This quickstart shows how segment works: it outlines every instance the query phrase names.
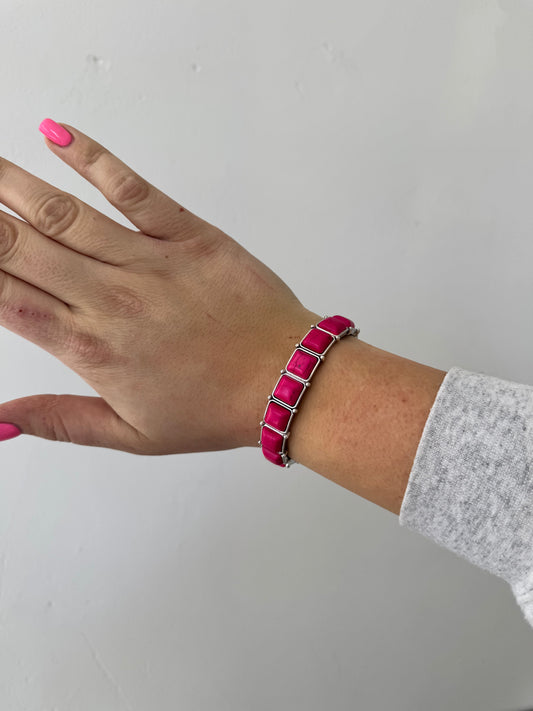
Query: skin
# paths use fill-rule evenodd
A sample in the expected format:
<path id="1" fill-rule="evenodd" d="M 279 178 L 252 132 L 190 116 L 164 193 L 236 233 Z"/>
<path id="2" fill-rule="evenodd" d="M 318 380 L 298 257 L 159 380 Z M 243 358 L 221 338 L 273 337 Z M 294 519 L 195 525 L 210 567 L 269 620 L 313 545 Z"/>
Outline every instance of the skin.
<path id="1" fill-rule="evenodd" d="M 0 212 L 0 324 L 52 354 L 84 379 L 101 397 L 47 394 L 22 398 L 0 405 L 0 421 L 16 424 L 24 433 L 58 441 L 116 449 L 142 455 L 158 455 L 257 446 L 266 400 L 296 342 L 320 316 L 304 308 L 287 284 L 227 234 L 198 217 L 146 181 L 104 147 L 68 124 L 60 124 L 74 136 L 69 146 L 61 147 L 44 138 L 47 147 L 101 192 L 139 231 L 122 226 L 71 194 L 45 182 L 0 157 L 0 201 L 23 219 Z"/>
<path id="2" fill-rule="evenodd" d="M 45 349 L 84 379 L 101 397 L 48 394 L 25 397 L 0 405 L 0 422 L 16 424 L 22 432 L 51 440 L 115 449 L 140 455 L 161 455 L 257 446 L 267 399 L 299 340 L 325 316 L 308 310 L 278 276 L 224 232 L 198 217 L 146 181 L 104 147 L 70 125 L 60 124 L 74 136 L 71 144 L 61 147 L 44 138 L 47 147 L 100 191 L 138 230 L 121 225 L 83 202 L 0 157 L 0 201 L 23 219 L 0 212 L 0 325 Z M 386 352 L 348 336 L 334 346 L 314 376 L 290 431 L 289 454 L 295 461 L 398 515 L 424 425 L 446 372 Z"/>

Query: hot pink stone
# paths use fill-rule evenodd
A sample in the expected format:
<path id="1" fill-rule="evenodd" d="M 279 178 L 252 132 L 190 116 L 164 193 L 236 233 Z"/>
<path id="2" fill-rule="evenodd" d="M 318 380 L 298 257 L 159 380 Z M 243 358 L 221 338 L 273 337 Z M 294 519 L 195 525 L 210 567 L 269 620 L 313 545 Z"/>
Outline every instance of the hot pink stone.
<path id="1" fill-rule="evenodd" d="M 283 432 L 286 430 L 291 415 L 291 411 L 275 402 L 271 401 L 268 405 L 264 420 L 268 424 Z"/>
<path id="2" fill-rule="evenodd" d="M 295 405 L 305 385 L 285 375 L 283 375 L 280 380 L 273 393 L 274 397 L 286 403 L 291 406 Z"/>
<path id="3" fill-rule="evenodd" d="M 301 342 L 302 346 L 319 354 L 323 353 L 333 340 L 333 337 L 313 327 Z"/>
<path id="4" fill-rule="evenodd" d="M 354 322 L 344 317 L 336 315 L 325 319 L 318 324 L 319 328 L 323 328 L 328 331 L 335 335 L 338 335 L 344 331 L 349 327 L 354 327 Z"/>
<path id="5" fill-rule="evenodd" d="M 263 449 L 263 454 L 267 460 L 277 465 L 284 467 L 283 460 L 281 456 L 281 455 L 275 453 L 265 449 Z"/>
<path id="6" fill-rule="evenodd" d="M 262 429 L 262 433 L 261 442 L 263 450 L 267 449 L 268 450 L 277 454 L 281 451 L 283 443 L 283 437 L 269 428 L 264 426 Z"/>
<path id="7" fill-rule="evenodd" d="M 287 366 L 286 370 L 291 373 L 305 380 L 307 380 L 315 367 L 319 359 L 303 351 L 297 349 L 291 358 Z"/>

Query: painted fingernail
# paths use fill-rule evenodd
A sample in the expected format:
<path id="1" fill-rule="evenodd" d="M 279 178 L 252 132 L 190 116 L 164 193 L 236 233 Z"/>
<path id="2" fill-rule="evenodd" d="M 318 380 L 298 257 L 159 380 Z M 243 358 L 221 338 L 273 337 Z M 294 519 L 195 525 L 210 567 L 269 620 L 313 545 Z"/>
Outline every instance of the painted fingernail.
<path id="1" fill-rule="evenodd" d="M 46 137 L 56 144 L 61 146 L 65 146 L 69 145 L 73 137 L 66 129 L 48 117 L 40 123 L 39 129 Z"/>
<path id="2" fill-rule="evenodd" d="M 0 423 L 0 441 L 2 441 L 14 438 L 21 434 L 21 430 L 15 425 L 8 423 Z"/>

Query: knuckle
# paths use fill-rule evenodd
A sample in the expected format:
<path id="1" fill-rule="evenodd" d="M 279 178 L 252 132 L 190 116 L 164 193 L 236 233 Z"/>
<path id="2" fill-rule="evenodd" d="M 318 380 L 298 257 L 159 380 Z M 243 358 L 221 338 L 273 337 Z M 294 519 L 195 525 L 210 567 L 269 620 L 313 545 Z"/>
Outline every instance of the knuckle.
<path id="1" fill-rule="evenodd" d="M 0 310 L 3 311 L 5 310 L 5 304 L 9 303 L 7 295 L 7 291 L 9 282 L 6 273 L 0 270 Z"/>
<path id="2" fill-rule="evenodd" d="M 35 228 L 44 234 L 52 237 L 70 228 L 76 220 L 79 214 L 79 205 L 71 196 L 64 194 L 47 196 L 41 204 L 37 206 L 33 222 Z"/>
<path id="3" fill-rule="evenodd" d="M 180 253 L 182 265 L 187 265 L 191 268 L 195 268 L 199 265 L 222 255 L 231 246 L 227 236 L 217 228 L 205 228 L 201 231 L 197 230 L 187 235 L 187 237 L 176 243 L 176 249 Z"/>
<path id="4" fill-rule="evenodd" d="M 73 442 L 62 415 L 61 400 L 62 395 L 55 395 L 46 401 L 46 406 L 41 411 L 42 424 L 45 438 L 55 441 L 68 442 Z"/>
<path id="5" fill-rule="evenodd" d="M 83 174 L 91 168 L 104 156 L 111 152 L 103 146 L 95 142 L 90 142 L 80 156 L 80 164 L 79 168 L 81 173 Z"/>
<path id="6" fill-rule="evenodd" d="M 136 292 L 129 288 L 119 285 L 115 285 L 106 289 L 104 298 L 106 311 L 120 318 L 138 316 L 144 315 L 147 311 L 147 307 L 144 301 Z"/>
<path id="7" fill-rule="evenodd" d="M 113 179 L 109 187 L 109 198 L 112 204 L 116 206 L 126 206 L 124 207 L 136 206 L 148 200 L 151 192 L 150 185 L 143 179 L 139 176 L 130 172 L 117 174 Z"/>
<path id="8" fill-rule="evenodd" d="M 0 179 L 3 179 L 6 175 L 9 168 L 10 163 L 4 158 L 0 157 Z"/>
<path id="9" fill-rule="evenodd" d="M 0 260 L 4 261 L 8 259 L 16 245 L 18 240 L 18 229 L 13 222 L 2 217 L 0 220 Z"/>
<path id="10" fill-rule="evenodd" d="M 113 360 L 113 353 L 111 347 L 100 338 L 93 334 L 80 330 L 72 332 L 67 340 L 66 347 L 69 357 L 74 359 L 77 364 L 85 367 L 90 366 L 92 367 L 109 365 Z"/>

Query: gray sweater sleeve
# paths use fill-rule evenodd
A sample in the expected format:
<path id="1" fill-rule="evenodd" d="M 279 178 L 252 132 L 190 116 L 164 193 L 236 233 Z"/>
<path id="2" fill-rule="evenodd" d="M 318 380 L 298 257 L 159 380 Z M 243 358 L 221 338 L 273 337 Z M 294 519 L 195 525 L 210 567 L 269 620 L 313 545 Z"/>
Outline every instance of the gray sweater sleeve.
<path id="1" fill-rule="evenodd" d="M 474 564 L 507 581 L 527 621 L 533 626 L 533 387 L 454 367 L 445 376 L 429 414 L 417 450 L 399 515 L 399 524 L 423 535 Z"/>

